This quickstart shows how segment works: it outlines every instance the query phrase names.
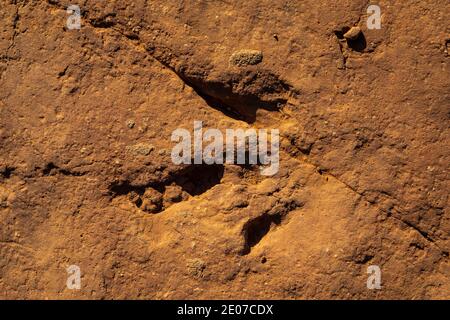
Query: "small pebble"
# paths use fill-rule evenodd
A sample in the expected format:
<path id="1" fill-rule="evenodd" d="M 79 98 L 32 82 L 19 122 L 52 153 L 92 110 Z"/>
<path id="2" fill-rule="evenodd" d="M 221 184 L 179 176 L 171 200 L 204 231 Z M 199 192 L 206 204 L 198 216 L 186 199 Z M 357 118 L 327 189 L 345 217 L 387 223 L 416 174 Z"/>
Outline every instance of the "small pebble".
<path id="1" fill-rule="evenodd" d="M 128 120 L 127 123 L 128 128 L 132 129 L 135 125 L 135 121 L 133 120 Z"/>

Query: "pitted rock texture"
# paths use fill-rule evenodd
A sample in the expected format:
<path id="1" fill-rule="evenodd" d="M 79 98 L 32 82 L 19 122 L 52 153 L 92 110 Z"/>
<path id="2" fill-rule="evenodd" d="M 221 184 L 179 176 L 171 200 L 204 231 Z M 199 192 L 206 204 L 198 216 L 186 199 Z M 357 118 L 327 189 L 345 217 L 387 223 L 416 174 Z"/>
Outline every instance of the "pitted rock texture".
<path id="1" fill-rule="evenodd" d="M 68 1 L 0 0 L 0 297 L 6 299 L 206 299 L 396 299 L 450 299 L 450 289 L 448 189 L 450 95 L 448 0 L 401 1 L 332 0 L 278 1 L 144 1 L 81 1 L 81 30 L 69 30 L 66 26 Z M 171 133 L 180 127 L 191 131 L 196 120 L 213 129 L 280 129 L 280 171 L 272 177 L 261 176 L 257 166 L 223 165 L 175 165 L 171 159 Z M 373 3 L 382 9 L 382 29 L 368 30 L 366 8 Z M 367 267 L 377 265 L 382 271 L 382 290 L 367 289 Z M 67 266 L 78 265 L 82 273 L 80 290 L 67 289 Z M 256 50 L 262 54 L 250 63 L 230 64 L 230 56 L 243 50 Z M 358 26 L 360 34 L 349 38 L 347 31 Z"/>

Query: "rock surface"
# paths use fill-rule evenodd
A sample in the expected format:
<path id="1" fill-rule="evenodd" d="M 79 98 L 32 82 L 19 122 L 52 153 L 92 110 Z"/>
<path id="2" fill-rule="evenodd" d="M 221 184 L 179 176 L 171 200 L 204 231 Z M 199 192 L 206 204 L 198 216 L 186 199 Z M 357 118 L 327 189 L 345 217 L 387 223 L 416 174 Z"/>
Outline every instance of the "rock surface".
<path id="1" fill-rule="evenodd" d="M 0 1 L 0 297 L 7 299 L 86 298 L 99 299 L 253 298 L 276 299 L 450 299 L 450 222 L 448 208 L 449 173 L 449 91 L 448 18 L 450 10 L 447 0 L 401 1 L 379 1 L 383 17 L 381 29 L 366 30 L 366 0 L 250 1 L 107 1 L 85 0 L 81 6 L 81 30 L 68 30 L 66 8 L 73 3 L 63 0 L 33 1 Z M 172 132 L 179 127 L 192 130 L 194 119 L 211 128 L 272 128 L 281 130 L 280 171 L 269 179 L 252 167 L 233 165 L 175 165 L 170 158 Z M 257 63 L 229 64 L 230 56 L 244 48 L 258 48 L 265 56 Z M 367 267 L 377 264 L 382 272 L 382 289 L 367 289 Z M 81 290 L 70 290 L 66 285 L 69 265 L 80 266 Z M 364 36 L 348 44 L 343 35 L 354 25 L 359 25 Z"/>

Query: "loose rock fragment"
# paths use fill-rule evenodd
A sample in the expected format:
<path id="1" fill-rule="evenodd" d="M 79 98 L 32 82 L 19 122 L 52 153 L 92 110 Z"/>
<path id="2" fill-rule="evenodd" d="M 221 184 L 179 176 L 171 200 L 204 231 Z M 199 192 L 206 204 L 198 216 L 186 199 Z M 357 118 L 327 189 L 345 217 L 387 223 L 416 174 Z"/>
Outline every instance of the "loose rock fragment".
<path id="1" fill-rule="evenodd" d="M 141 208 L 143 211 L 151 213 L 157 213 L 161 211 L 162 210 L 163 198 L 162 194 L 158 191 L 152 188 L 148 188 L 145 192 L 143 196 L 143 200 Z"/>
<path id="2" fill-rule="evenodd" d="M 191 259 L 193 260 L 189 260 L 187 264 L 188 273 L 193 276 L 197 278 L 202 278 L 203 276 L 203 271 L 204 271 L 206 267 L 206 263 L 203 260 L 199 259 Z"/>
<path id="3" fill-rule="evenodd" d="M 167 186 L 163 197 L 165 205 L 166 207 L 166 204 L 171 205 L 171 204 L 179 202 L 185 199 L 186 199 L 186 195 L 184 194 L 182 188 L 179 186 L 173 185 L 171 186 Z"/>
<path id="4" fill-rule="evenodd" d="M 135 126 L 135 121 L 131 119 L 127 121 L 127 127 L 131 129 Z"/>
<path id="5" fill-rule="evenodd" d="M 361 33 L 361 29 L 358 27 L 352 27 L 351 29 L 344 34 L 344 38 L 348 40 L 354 40 L 358 38 Z"/>
<path id="6" fill-rule="evenodd" d="M 141 143 L 135 145 L 126 147 L 127 151 L 133 154 L 134 155 L 139 155 L 146 156 L 150 154 L 154 149 L 154 146 L 149 144 Z"/>
<path id="7" fill-rule="evenodd" d="M 263 55 L 261 51 L 255 50 L 244 49 L 233 53 L 230 58 L 230 63 L 234 65 L 241 66 L 252 65 L 256 65 L 262 62 L 263 58 Z"/>
<path id="8" fill-rule="evenodd" d="M 139 194 L 137 192 L 133 191 L 128 194 L 128 199 L 133 203 L 137 205 L 141 200 Z"/>

